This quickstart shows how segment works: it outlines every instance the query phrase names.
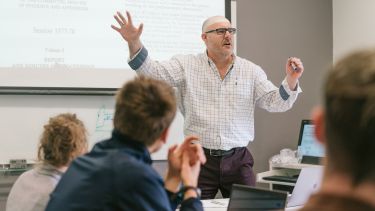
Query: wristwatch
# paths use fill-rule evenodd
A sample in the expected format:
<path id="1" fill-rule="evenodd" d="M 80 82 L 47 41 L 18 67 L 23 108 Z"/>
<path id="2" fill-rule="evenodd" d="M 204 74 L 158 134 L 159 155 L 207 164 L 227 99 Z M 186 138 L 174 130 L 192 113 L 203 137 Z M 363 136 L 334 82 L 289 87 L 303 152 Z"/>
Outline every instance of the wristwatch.
<path id="1" fill-rule="evenodd" d="M 197 187 L 191 186 L 183 186 L 180 191 L 184 196 L 185 192 L 191 189 L 195 191 L 197 195 L 197 198 L 200 198 L 201 196 L 201 189 Z"/>

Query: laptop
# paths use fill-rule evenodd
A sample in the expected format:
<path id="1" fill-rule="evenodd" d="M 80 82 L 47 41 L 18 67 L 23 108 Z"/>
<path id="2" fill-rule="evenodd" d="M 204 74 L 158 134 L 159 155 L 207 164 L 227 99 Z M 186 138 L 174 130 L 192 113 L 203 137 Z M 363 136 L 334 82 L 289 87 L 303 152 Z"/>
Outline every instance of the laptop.
<path id="1" fill-rule="evenodd" d="M 301 169 L 299 176 L 294 188 L 290 197 L 288 197 L 287 207 L 301 206 L 306 203 L 306 202 L 310 196 L 312 194 L 316 192 L 320 186 L 323 174 L 323 167 L 321 166 L 318 166 L 314 167 L 309 167 Z"/>
<path id="2" fill-rule="evenodd" d="M 227 211 L 233 211 L 256 210 L 263 211 L 268 210 L 284 210 L 286 204 L 287 194 L 286 192 L 266 190 L 252 187 L 244 185 L 234 184 L 232 186 L 228 207 Z"/>
<path id="3" fill-rule="evenodd" d="M 301 163 L 306 164 L 313 164 L 317 165 L 320 164 L 321 160 L 324 156 L 324 149 L 323 147 L 317 140 L 314 133 L 315 126 L 311 120 L 306 120 L 306 119 L 301 121 L 301 125 L 300 130 L 298 142 L 298 151 L 302 157 Z"/>
<path id="4" fill-rule="evenodd" d="M 303 206 L 307 201 L 311 194 L 315 193 L 319 188 L 322 180 L 323 172 L 323 166 L 317 166 L 315 167 L 309 167 L 301 169 L 298 179 L 291 195 L 290 196 L 285 192 L 273 190 L 269 190 L 261 189 L 243 185 L 233 184 L 229 201 L 228 207 L 228 211 L 256 210 L 284 210 L 284 208 Z"/>

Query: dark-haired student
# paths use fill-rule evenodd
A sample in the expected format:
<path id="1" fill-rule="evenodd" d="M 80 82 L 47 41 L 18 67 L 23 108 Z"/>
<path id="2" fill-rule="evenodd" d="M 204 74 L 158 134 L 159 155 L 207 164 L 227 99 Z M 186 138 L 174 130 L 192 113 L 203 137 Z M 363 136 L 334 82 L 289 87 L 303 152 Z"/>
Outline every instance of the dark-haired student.
<path id="1" fill-rule="evenodd" d="M 168 169 L 164 181 L 152 167 L 151 153 L 158 151 L 166 142 L 170 125 L 176 114 L 176 100 L 173 88 L 164 82 L 144 77 L 138 77 L 126 83 L 117 94 L 114 118 L 114 130 L 110 139 L 97 143 L 89 153 L 75 160 L 64 175 L 52 194 L 46 210 L 51 211 L 62 210 L 66 211 L 79 210 L 135 210 L 139 211 L 146 210 L 175 210 L 177 205 L 181 203 L 180 210 L 203 210 L 199 197 L 199 191 L 196 187 L 201 164 L 205 163 L 205 157 L 201 146 L 194 136 L 187 137 L 180 146 L 172 146 L 168 152 Z"/>

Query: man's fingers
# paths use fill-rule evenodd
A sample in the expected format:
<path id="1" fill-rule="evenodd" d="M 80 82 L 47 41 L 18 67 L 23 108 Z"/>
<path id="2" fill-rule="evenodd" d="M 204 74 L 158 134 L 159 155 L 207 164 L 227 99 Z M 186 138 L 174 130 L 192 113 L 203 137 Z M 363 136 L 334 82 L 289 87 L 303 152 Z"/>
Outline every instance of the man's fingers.
<path id="1" fill-rule="evenodd" d="M 196 136 L 192 136 L 194 135 L 190 136 L 189 136 L 185 138 L 184 145 L 187 146 L 188 146 L 195 143 L 199 143 L 199 138 Z"/>
<path id="2" fill-rule="evenodd" d="M 143 23 L 141 23 L 138 29 L 138 35 L 142 34 L 143 28 Z"/>
<path id="3" fill-rule="evenodd" d="M 174 152 L 176 150 L 177 146 L 177 144 L 173 144 L 175 145 L 170 146 L 168 150 L 170 152 Z"/>
<path id="4" fill-rule="evenodd" d="M 127 22 L 123 15 L 119 12 L 117 12 L 117 16 L 121 19 L 122 23 L 122 25 L 120 22 L 120 26 L 121 26 L 127 23 Z"/>
<path id="5" fill-rule="evenodd" d="M 206 158 L 203 149 L 200 144 L 191 144 L 185 151 L 189 154 L 190 160 L 190 164 L 192 165 L 196 163 L 197 162 L 199 162 L 203 164 L 206 162 Z"/>
<path id="6" fill-rule="evenodd" d="M 206 157 L 204 153 L 203 149 L 200 145 L 197 149 L 197 154 L 199 159 L 202 164 L 204 164 L 206 161 Z"/>
<path id="7" fill-rule="evenodd" d="M 133 25 L 132 18 L 129 12 L 127 10 L 126 13 L 128 19 L 128 23 L 131 25 Z"/>
<path id="8" fill-rule="evenodd" d="M 204 153 L 203 148 L 202 149 L 201 145 L 195 145 L 195 150 L 194 148 L 195 154 L 197 161 L 200 161 L 203 165 L 206 161 L 206 157 Z"/>
<path id="9" fill-rule="evenodd" d="M 119 18 L 117 15 L 114 15 L 115 20 L 117 21 L 120 26 L 120 28 L 123 24 L 123 23 Z"/>
<path id="10" fill-rule="evenodd" d="M 196 141 L 198 141 L 198 137 L 194 136 L 188 136 L 188 138 L 187 136 L 182 144 L 181 143 L 180 150 L 182 151 L 186 149 L 188 147 L 193 143 Z"/>
<path id="11" fill-rule="evenodd" d="M 120 32 L 120 28 L 117 27 L 113 25 L 111 25 L 111 28 L 118 32 Z"/>

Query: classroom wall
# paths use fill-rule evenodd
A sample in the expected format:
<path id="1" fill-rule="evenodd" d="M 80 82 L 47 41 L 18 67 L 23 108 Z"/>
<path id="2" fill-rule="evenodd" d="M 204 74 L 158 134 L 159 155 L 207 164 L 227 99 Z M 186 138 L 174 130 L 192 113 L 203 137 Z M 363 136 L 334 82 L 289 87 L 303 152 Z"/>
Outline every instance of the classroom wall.
<path id="1" fill-rule="evenodd" d="M 374 19 L 375 1 L 373 0 L 333 0 L 333 57 L 334 61 L 352 51 L 358 49 L 366 47 L 375 47 L 375 23 Z"/>
<path id="2" fill-rule="evenodd" d="M 296 149 L 297 145 L 299 129 L 301 119 L 310 118 L 310 112 L 314 106 L 320 103 L 320 89 L 323 76 L 327 66 L 331 63 L 332 57 L 332 0 L 285 0 L 281 1 L 267 0 L 237 0 L 237 27 L 239 31 L 237 37 L 238 41 L 237 54 L 242 57 L 248 59 L 261 66 L 265 71 L 269 78 L 278 87 L 285 76 L 285 64 L 288 57 L 293 56 L 301 58 L 304 64 L 305 72 L 300 80 L 300 84 L 303 91 L 292 109 L 283 113 L 270 113 L 261 109 L 256 109 L 255 118 L 255 140 L 248 146 L 255 159 L 254 169 L 256 173 L 268 170 L 268 161 L 270 157 L 278 153 L 281 149 L 286 148 Z"/>

